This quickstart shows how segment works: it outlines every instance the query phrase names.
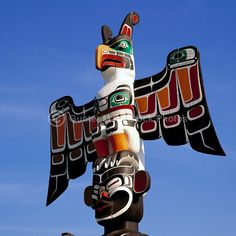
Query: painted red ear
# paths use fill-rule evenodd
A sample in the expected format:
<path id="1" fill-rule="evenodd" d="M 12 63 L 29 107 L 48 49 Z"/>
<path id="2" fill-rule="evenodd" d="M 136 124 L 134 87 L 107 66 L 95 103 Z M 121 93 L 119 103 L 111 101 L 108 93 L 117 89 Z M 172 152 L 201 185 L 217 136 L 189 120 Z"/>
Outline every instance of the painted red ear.
<path id="1" fill-rule="evenodd" d="M 139 170 L 141 171 L 137 171 L 134 177 L 134 182 L 133 189 L 135 193 L 143 195 L 141 194 L 143 194 L 149 190 L 150 189 L 151 181 L 150 175 L 149 175 L 147 171 L 143 170 Z"/>
<path id="2" fill-rule="evenodd" d="M 90 186 L 86 187 L 86 188 L 84 192 L 84 201 L 87 206 L 92 207 L 94 206 L 94 203 L 92 198 L 93 190 L 93 186 Z"/>
<path id="3" fill-rule="evenodd" d="M 133 26 L 137 24 L 138 24 L 140 18 L 138 14 L 136 12 L 132 12 L 128 14 L 125 18 L 121 26 L 119 34 L 122 35 L 126 35 L 131 38 L 132 36 Z"/>

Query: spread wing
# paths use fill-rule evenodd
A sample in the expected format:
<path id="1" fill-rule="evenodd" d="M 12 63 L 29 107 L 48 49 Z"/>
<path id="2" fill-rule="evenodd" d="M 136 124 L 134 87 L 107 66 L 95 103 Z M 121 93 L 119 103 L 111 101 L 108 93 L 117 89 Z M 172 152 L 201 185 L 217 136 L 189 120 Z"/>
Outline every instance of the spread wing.
<path id="1" fill-rule="evenodd" d="M 96 120 L 94 116 L 94 107 L 95 99 L 87 104 L 78 107 L 74 105 L 72 98 L 68 96 L 66 96 L 57 100 L 51 104 L 50 109 L 51 146 L 51 162 L 49 182 L 47 201 L 47 206 L 51 203 L 65 191 L 68 185 L 69 179 L 74 179 L 82 175 L 86 169 L 87 162 L 96 159 L 96 152 L 92 142 L 91 132 L 94 127 L 96 127 Z"/>
<path id="2" fill-rule="evenodd" d="M 198 51 L 195 47 L 189 46 L 172 51 L 167 58 L 167 65 L 163 71 L 153 76 L 140 80 L 136 80 L 134 85 L 135 89 L 135 96 L 137 112 L 139 120 L 138 125 L 141 138 L 145 140 L 151 140 L 163 137 L 165 141 L 168 145 L 182 145 L 188 142 L 194 150 L 205 153 L 219 155 L 225 155 L 216 135 L 207 105 L 203 84 Z"/>

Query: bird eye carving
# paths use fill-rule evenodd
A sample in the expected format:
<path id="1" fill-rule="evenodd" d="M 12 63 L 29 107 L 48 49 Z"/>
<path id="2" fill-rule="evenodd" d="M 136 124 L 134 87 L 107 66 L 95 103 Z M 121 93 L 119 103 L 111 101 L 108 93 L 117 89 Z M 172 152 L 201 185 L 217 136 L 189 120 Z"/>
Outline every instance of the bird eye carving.
<path id="1" fill-rule="evenodd" d="M 119 44 L 119 48 L 120 48 L 124 49 L 128 47 L 127 43 L 123 41 Z"/>

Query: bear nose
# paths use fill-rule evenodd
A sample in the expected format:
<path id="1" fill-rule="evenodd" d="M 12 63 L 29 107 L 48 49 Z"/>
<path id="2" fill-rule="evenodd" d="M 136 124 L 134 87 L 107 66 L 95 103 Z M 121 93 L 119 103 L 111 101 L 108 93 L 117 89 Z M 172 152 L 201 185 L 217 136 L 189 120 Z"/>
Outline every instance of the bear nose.
<path id="1" fill-rule="evenodd" d="M 102 191 L 101 195 L 101 199 L 106 200 L 110 199 L 109 198 L 109 196 L 108 192 L 104 191 Z"/>

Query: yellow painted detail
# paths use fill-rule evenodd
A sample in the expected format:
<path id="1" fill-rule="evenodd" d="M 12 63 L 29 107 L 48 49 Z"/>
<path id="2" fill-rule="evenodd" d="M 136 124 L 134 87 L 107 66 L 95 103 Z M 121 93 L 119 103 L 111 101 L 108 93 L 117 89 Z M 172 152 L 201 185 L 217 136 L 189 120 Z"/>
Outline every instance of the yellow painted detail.
<path id="1" fill-rule="evenodd" d="M 148 107 L 147 97 L 144 97 L 136 99 L 137 105 L 138 103 L 138 108 L 140 113 L 145 113 L 147 111 Z"/>
<path id="2" fill-rule="evenodd" d="M 103 44 L 99 45 L 96 49 L 96 67 L 97 69 L 101 69 L 102 63 L 102 57 L 104 53 L 104 51 L 110 51 L 112 50 L 109 46 L 105 45 L 101 45 Z"/>
<path id="3" fill-rule="evenodd" d="M 169 91 L 168 87 L 164 87 L 164 88 L 158 91 L 157 90 L 157 95 L 160 105 L 162 109 L 168 108 L 170 106 L 169 95 Z"/>
<path id="4" fill-rule="evenodd" d="M 111 143 L 113 151 L 113 153 L 116 152 L 127 150 L 129 150 L 128 139 L 126 134 L 124 133 L 117 133 L 119 134 L 115 134 L 109 137 L 109 140 Z"/>
<path id="5" fill-rule="evenodd" d="M 182 96 L 185 102 L 187 102 L 192 99 L 192 95 L 191 86 L 188 73 L 188 69 L 186 68 L 182 68 L 184 69 L 178 69 L 177 72 L 178 77 L 180 86 L 180 91 L 181 89 Z"/>

